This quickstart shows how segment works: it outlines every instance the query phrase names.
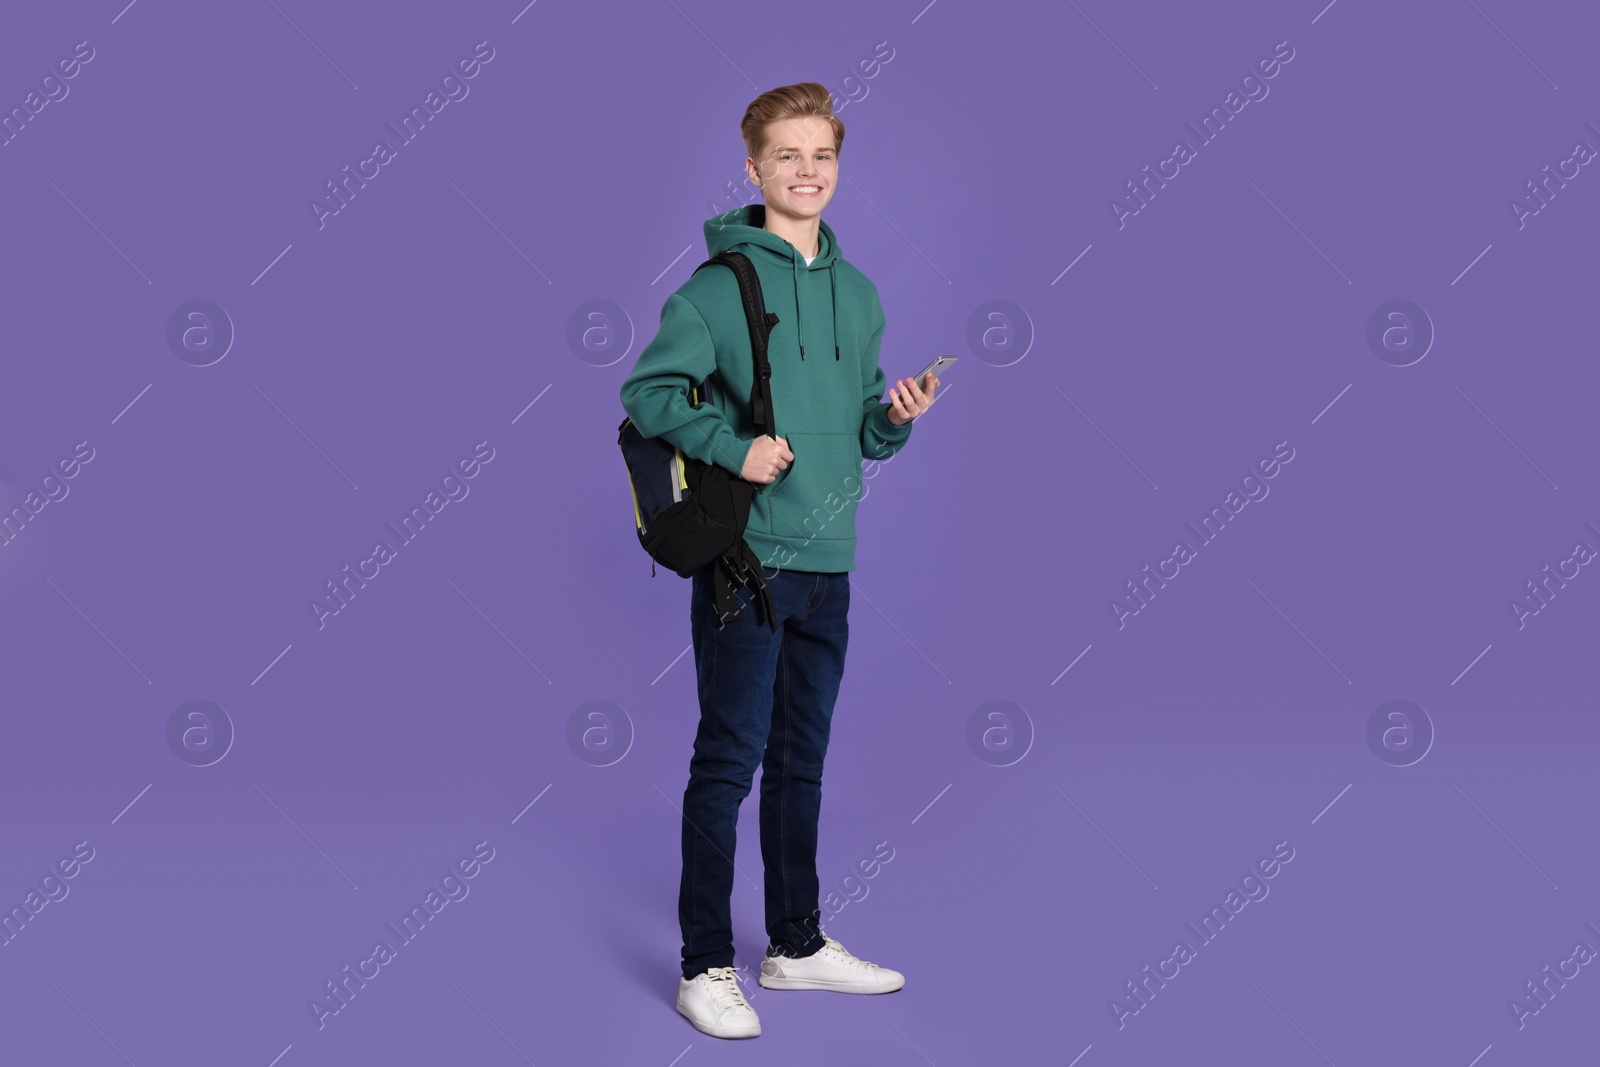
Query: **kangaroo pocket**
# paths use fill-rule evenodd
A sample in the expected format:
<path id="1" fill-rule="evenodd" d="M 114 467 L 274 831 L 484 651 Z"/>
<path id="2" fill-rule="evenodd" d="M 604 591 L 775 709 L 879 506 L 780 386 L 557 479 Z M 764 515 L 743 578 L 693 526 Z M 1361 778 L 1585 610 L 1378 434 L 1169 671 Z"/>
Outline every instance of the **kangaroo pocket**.
<path id="1" fill-rule="evenodd" d="M 749 525 L 792 547 L 798 554 L 791 564 L 794 569 L 806 569 L 803 546 L 814 541 L 853 541 L 855 537 L 855 513 L 863 493 L 862 470 L 859 436 L 849 433 L 784 433 L 795 458 L 787 468 L 754 499 Z"/>

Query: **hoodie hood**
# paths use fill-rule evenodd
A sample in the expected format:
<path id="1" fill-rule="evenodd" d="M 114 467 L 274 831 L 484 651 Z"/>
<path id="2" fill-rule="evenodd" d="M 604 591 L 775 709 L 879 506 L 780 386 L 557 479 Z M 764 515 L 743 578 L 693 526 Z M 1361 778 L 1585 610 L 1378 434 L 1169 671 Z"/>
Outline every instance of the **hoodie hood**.
<path id="1" fill-rule="evenodd" d="M 758 256 L 769 256 L 769 261 L 790 267 L 797 317 L 796 326 L 801 359 L 805 359 L 804 325 L 799 312 L 800 303 L 799 284 L 800 271 L 826 270 L 829 276 L 832 325 L 830 336 L 835 338 L 835 360 L 839 360 L 836 264 L 839 254 L 836 236 L 827 222 L 819 219 L 818 254 L 809 265 L 795 246 L 777 234 L 764 229 L 765 204 L 750 204 L 707 219 L 703 226 L 709 257 L 726 250 L 737 250 L 754 259 Z"/>

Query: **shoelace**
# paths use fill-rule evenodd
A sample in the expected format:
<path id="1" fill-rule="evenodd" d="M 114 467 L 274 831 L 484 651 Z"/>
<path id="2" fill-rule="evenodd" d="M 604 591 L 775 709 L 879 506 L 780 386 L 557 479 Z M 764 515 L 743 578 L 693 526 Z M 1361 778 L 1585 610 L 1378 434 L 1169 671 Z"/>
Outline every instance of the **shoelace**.
<path id="1" fill-rule="evenodd" d="M 708 979 L 707 986 L 713 1005 L 723 1011 L 739 1006 L 748 1007 L 739 988 L 735 970 L 732 966 L 709 968 L 707 973 Z"/>
<path id="2" fill-rule="evenodd" d="M 843 945 L 833 938 L 824 935 L 825 948 L 830 947 L 845 957 L 844 962 L 866 969 L 877 970 L 879 965 L 853 957 Z"/>

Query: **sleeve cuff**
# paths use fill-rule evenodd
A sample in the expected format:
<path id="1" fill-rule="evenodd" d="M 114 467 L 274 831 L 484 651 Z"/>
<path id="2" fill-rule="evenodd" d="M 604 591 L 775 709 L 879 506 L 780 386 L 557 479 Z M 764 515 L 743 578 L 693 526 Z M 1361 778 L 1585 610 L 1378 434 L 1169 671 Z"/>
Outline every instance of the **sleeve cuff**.
<path id="1" fill-rule="evenodd" d="M 880 436 L 887 440 L 900 441 L 909 435 L 914 425 L 914 420 L 898 426 L 889 419 L 889 404 L 877 404 L 874 409 L 873 417 L 876 421 L 876 428 Z"/>

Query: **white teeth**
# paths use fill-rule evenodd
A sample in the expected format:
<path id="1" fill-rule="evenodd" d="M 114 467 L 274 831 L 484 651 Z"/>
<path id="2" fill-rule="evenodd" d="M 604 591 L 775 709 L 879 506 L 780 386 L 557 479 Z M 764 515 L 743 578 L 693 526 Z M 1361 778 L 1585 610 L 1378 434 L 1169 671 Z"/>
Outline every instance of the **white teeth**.
<path id="1" fill-rule="evenodd" d="M 792 187 L 791 190 L 798 193 L 811 193 L 820 191 L 820 187 L 814 186 L 801 186 L 797 187 Z"/>

